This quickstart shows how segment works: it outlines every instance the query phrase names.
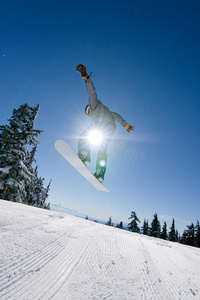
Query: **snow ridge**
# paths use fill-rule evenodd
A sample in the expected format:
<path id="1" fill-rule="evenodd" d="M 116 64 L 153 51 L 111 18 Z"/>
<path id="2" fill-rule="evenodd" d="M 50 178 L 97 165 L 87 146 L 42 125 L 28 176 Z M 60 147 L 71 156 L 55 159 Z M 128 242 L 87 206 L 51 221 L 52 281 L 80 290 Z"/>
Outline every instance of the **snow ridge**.
<path id="1" fill-rule="evenodd" d="M 200 249 L 137 234 L 82 219 L 63 213 L 55 212 L 1 200 L 0 205 L 0 300 L 15 299 L 23 300 L 54 299 L 78 300 L 99 299 L 112 300 L 155 299 L 200 299 Z"/>

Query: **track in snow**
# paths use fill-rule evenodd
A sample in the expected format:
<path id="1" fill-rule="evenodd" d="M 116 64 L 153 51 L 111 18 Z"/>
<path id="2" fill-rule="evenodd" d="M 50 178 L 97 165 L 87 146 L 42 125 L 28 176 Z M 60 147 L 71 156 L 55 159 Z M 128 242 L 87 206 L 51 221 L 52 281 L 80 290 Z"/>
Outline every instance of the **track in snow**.
<path id="1" fill-rule="evenodd" d="M 39 209 L 0 200 L 0 239 L 1 245 L 0 252 L 0 300 L 10 299 L 17 300 L 47 299 L 78 300 L 103 299 L 107 300 L 162 299 L 200 299 L 200 249 L 185 246 L 128 232 L 74 217 L 66 214 Z"/>

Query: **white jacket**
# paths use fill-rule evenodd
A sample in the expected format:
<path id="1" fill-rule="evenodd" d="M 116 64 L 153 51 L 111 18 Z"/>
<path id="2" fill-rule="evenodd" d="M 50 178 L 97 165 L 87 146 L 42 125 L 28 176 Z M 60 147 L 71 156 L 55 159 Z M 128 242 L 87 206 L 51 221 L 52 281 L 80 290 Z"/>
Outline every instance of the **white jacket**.
<path id="1" fill-rule="evenodd" d="M 96 91 L 90 78 L 86 79 L 85 81 L 89 96 L 89 110 L 90 116 L 92 119 L 92 123 L 95 125 L 99 124 L 106 125 L 108 122 L 116 127 L 116 125 L 115 120 L 123 126 L 125 126 L 127 123 L 120 115 L 114 112 L 112 112 L 104 105 L 102 103 L 97 97 Z"/>

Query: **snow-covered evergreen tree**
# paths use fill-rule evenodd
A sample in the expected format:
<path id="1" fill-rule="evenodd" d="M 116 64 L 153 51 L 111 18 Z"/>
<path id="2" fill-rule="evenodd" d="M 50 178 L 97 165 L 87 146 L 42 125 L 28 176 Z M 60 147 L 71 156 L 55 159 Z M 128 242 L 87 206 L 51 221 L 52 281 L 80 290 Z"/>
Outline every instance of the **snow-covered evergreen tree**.
<path id="1" fill-rule="evenodd" d="M 24 163 L 25 157 L 27 156 L 28 150 L 24 137 L 22 137 L 23 133 L 19 132 L 16 127 L 17 123 L 10 126 L 0 126 L 0 142 L 1 140 L 0 148 L 0 198 L 18 202 L 23 202 L 22 199 L 26 198 L 25 182 L 30 182 L 32 175 L 29 171 L 27 167 Z"/>
<path id="2" fill-rule="evenodd" d="M 160 238 L 161 238 L 165 240 L 167 240 L 168 237 L 167 232 L 167 225 L 165 221 L 164 224 L 162 228 L 162 233 L 161 231 Z"/>
<path id="3" fill-rule="evenodd" d="M 106 225 L 111 226 L 113 226 L 112 219 L 110 216 L 109 219 L 107 223 L 106 224 Z"/>
<path id="4" fill-rule="evenodd" d="M 137 215 L 133 210 L 131 213 L 131 216 L 128 218 L 132 220 L 128 225 L 128 229 L 132 231 L 133 232 L 141 233 L 140 232 L 140 228 L 138 227 L 138 223 L 140 223 L 140 221 L 137 216 Z"/>
<path id="5" fill-rule="evenodd" d="M 200 225 L 198 220 L 197 219 L 197 223 L 195 227 L 195 245 L 196 247 L 200 247 Z"/>
<path id="6" fill-rule="evenodd" d="M 36 160 L 34 158 L 39 141 L 36 139 L 43 131 L 34 129 L 34 123 L 39 109 L 39 105 L 33 108 L 26 104 L 20 106 L 19 109 L 14 109 L 12 117 L 8 120 L 10 125 L 0 126 L 0 198 L 7 200 L 29 204 L 31 191 L 35 189 L 36 183 L 38 179 L 31 164 Z M 42 197 L 40 198 L 43 204 L 42 206 L 40 201 L 39 205 L 32 202 L 32 205 L 36 205 L 42 207 L 47 207 L 44 200 L 45 194 L 47 197 L 49 186 L 46 190 L 40 183 Z"/>
<path id="7" fill-rule="evenodd" d="M 116 228 L 123 229 L 123 222 L 122 221 L 118 224 L 117 224 Z"/>
<path id="8" fill-rule="evenodd" d="M 192 246 L 195 246 L 195 228 L 193 223 L 190 225 L 186 227 L 189 229 L 185 230 L 184 231 L 182 237 L 180 241 L 181 243 Z"/>
<path id="9" fill-rule="evenodd" d="M 177 229 L 175 234 L 176 238 L 176 241 L 179 242 L 180 242 L 180 235 Z"/>
<path id="10" fill-rule="evenodd" d="M 188 244 L 192 246 L 196 245 L 195 244 L 195 230 L 193 222 L 192 224 L 186 227 L 188 227 L 187 234 L 188 232 L 188 238 L 187 236 L 188 242 Z"/>
<path id="11" fill-rule="evenodd" d="M 44 182 L 44 178 L 38 177 L 37 166 L 34 170 L 34 178 L 31 183 L 31 185 L 28 185 L 27 190 L 27 199 L 26 197 L 27 204 L 35 206 L 44 208 L 49 209 L 50 204 L 46 204 L 46 200 L 48 196 L 49 189 L 51 182 L 51 180 L 49 183 L 47 187 L 45 188 L 43 184 Z"/>
<path id="12" fill-rule="evenodd" d="M 188 235 L 186 230 L 185 229 L 180 240 L 180 243 L 185 244 L 187 244 L 187 237 Z"/>
<path id="13" fill-rule="evenodd" d="M 173 219 L 171 228 L 170 226 L 169 237 L 169 241 L 177 241 L 176 237 L 175 222 L 174 218 Z"/>
<path id="14" fill-rule="evenodd" d="M 157 237 L 159 238 L 160 237 L 160 233 L 161 229 L 160 226 L 160 222 L 159 222 L 157 214 L 155 212 L 154 217 L 154 218 L 152 222 L 151 221 L 150 232 L 150 236 Z"/>
<path id="15" fill-rule="evenodd" d="M 145 218 L 144 220 L 143 227 L 142 226 L 143 232 L 144 235 L 149 235 L 149 230 L 148 219 L 147 222 Z"/>

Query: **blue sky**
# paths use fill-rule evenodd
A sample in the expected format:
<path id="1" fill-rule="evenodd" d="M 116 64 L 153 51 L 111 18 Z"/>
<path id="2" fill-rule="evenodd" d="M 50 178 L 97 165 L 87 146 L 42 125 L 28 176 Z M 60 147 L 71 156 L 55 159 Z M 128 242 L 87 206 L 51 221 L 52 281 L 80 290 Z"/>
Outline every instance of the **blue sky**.
<path id="1" fill-rule="evenodd" d="M 8 1 L 1 4 L 0 18 L 1 30 L 0 43 L 1 87 L 0 92 L 1 106 L 0 115 L 1 125 L 6 124 L 8 119 L 12 114 L 12 110 L 27 102 L 30 106 L 41 105 L 35 128 L 45 130 L 41 136 L 36 158 L 39 166 L 39 174 L 46 179 L 46 184 L 52 179 L 49 201 L 87 214 L 108 220 L 111 215 L 114 220 L 127 222 L 132 210 L 137 212 L 142 224 L 145 217 L 151 221 L 156 211 L 162 225 L 165 220 L 170 228 L 173 216 L 180 231 L 189 223 L 199 219 L 200 203 L 199 179 L 200 159 L 200 124 L 199 120 L 200 106 L 200 39 L 200 5 L 198 1 L 114 1 L 89 1 Z M 111 193 L 102 193 L 97 191 L 62 158 L 56 152 L 53 145 L 57 139 L 64 139 L 77 151 L 77 137 L 91 122 L 84 114 L 84 109 L 88 99 L 87 92 L 83 81 L 75 69 L 79 63 L 85 63 L 88 73 L 92 72 L 92 77 L 99 99 L 112 110 L 121 114 L 126 121 L 135 127 L 134 132 L 129 134 L 119 125 L 109 149 L 108 165 L 104 183 Z M 94 171 L 94 161 L 89 168 Z"/>

